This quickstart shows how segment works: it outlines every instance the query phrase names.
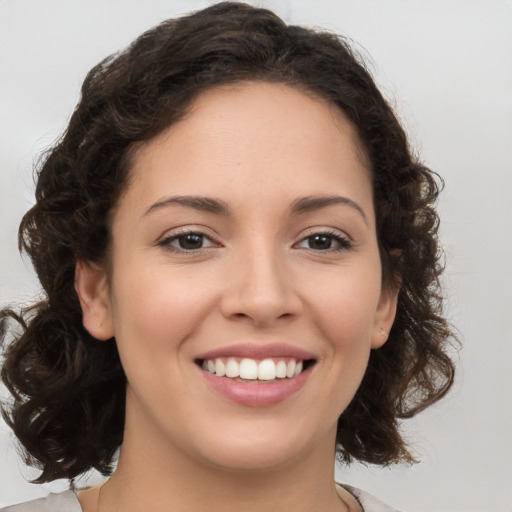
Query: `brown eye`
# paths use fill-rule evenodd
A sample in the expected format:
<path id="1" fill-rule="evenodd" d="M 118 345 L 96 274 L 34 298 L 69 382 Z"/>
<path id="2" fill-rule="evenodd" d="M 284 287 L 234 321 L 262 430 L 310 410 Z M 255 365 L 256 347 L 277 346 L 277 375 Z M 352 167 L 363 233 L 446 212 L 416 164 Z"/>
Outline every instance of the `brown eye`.
<path id="1" fill-rule="evenodd" d="M 330 233 L 316 233 L 302 239 L 298 244 L 298 247 L 320 252 L 333 251 L 338 251 L 351 248 L 352 244 L 349 239 L 338 234 Z"/>
<path id="2" fill-rule="evenodd" d="M 332 248 L 333 242 L 333 237 L 326 235 L 314 235 L 306 239 L 308 244 L 308 248 L 315 250 L 324 250 Z"/>
<path id="3" fill-rule="evenodd" d="M 158 244 L 167 250 L 175 252 L 192 252 L 207 248 L 214 247 L 216 244 L 206 235 L 200 232 L 186 232 L 169 236 L 164 239 Z"/>
<path id="4" fill-rule="evenodd" d="M 173 241 L 176 242 L 180 249 L 187 250 L 196 250 L 202 248 L 204 241 L 204 235 L 195 233 L 192 233 L 180 236 Z"/>

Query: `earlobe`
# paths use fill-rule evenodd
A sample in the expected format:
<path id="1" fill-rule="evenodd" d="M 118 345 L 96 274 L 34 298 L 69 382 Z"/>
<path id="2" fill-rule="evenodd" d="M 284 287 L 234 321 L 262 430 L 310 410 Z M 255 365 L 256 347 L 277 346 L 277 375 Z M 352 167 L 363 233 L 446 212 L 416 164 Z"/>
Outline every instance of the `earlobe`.
<path id="1" fill-rule="evenodd" d="M 75 268 L 75 290 L 78 296 L 82 310 L 84 328 L 95 338 L 99 340 L 107 340 L 114 336 L 111 314 L 111 309 L 107 278 L 105 270 L 99 266 L 82 261 L 78 261 Z"/>
<path id="2" fill-rule="evenodd" d="M 383 346 L 387 340 L 396 315 L 399 287 L 391 287 L 382 290 L 377 309 L 373 331 L 371 347 L 373 349 L 377 349 Z"/>

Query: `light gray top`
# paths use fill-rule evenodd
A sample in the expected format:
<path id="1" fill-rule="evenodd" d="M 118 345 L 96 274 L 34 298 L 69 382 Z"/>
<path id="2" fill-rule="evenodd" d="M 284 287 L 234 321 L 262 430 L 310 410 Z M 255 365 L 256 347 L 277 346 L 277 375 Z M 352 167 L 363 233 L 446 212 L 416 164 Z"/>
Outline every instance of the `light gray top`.
<path id="1" fill-rule="evenodd" d="M 58 494 L 53 493 L 46 497 L 21 504 L 7 507 L 0 510 L 0 512 L 83 512 L 77 497 L 73 490 L 69 490 Z M 399 512 L 396 510 L 386 505 L 379 500 L 364 491 L 347 485 L 342 486 L 357 499 L 365 512 Z"/>
<path id="2" fill-rule="evenodd" d="M 0 510 L 0 512 L 83 512 L 77 497 L 73 490 L 68 490 L 60 493 L 50 493 L 47 497 L 41 498 L 17 505 L 9 506 Z"/>

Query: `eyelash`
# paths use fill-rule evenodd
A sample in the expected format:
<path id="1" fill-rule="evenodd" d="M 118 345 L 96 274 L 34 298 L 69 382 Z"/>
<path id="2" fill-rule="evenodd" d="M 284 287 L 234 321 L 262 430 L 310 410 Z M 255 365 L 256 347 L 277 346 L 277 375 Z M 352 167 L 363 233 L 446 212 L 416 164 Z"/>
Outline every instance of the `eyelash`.
<path id="1" fill-rule="evenodd" d="M 347 237 L 341 235 L 337 232 L 332 231 L 328 230 L 313 232 L 307 236 L 302 238 L 299 243 L 301 243 L 309 239 L 316 237 L 324 237 L 329 238 L 339 244 L 339 246 L 335 248 L 329 248 L 325 250 L 317 250 L 309 248 L 308 249 L 315 252 L 320 253 L 328 253 L 344 251 L 353 249 L 353 244 L 351 240 Z"/>
<path id="2" fill-rule="evenodd" d="M 171 246 L 172 242 L 177 241 L 185 237 L 193 235 L 201 238 L 203 244 L 205 240 L 209 240 L 213 246 L 219 244 L 211 237 L 200 231 L 194 230 L 184 230 L 166 237 L 156 244 L 162 247 L 167 251 L 184 254 L 193 254 L 212 248 L 210 247 L 201 247 L 193 249 L 187 249 Z M 312 232 L 307 236 L 302 238 L 294 247 L 315 237 L 323 237 L 331 239 L 331 243 L 334 242 L 339 246 L 334 248 L 330 247 L 324 250 L 309 248 L 304 249 L 317 253 L 329 253 L 345 251 L 353 249 L 353 244 L 348 237 L 342 236 L 336 232 L 328 230 Z"/>
<path id="3" fill-rule="evenodd" d="M 214 245 L 219 245 L 211 237 L 200 231 L 194 230 L 184 230 L 166 237 L 160 241 L 159 241 L 157 245 L 163 247 L 165 250 L 176 253 L 189 254 L 193 254 L 211 247 L 202 247 L 195 249 L 185 249 L 177 247 L 172 246 L 171 243 L 185 237 L 193 235 L 200 237 L 203 241 L 208 239 Z"/>

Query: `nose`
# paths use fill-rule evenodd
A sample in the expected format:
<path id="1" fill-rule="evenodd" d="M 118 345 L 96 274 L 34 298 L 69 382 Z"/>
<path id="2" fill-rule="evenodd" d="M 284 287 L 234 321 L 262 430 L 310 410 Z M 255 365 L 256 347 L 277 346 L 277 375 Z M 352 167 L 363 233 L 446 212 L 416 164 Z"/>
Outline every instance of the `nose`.
<path id="1" fill-rule="evenodd" d="M 240 252 L 235 261 L 231 262 L 226 278 L 224 292 L 221 301 L 221 309 L 224 316 L 232 319 L 250 322 L 254 325 L 260 327 L 270 326 L 277 322 L 296 317 L 301 311 L 302 303 L 296 289 L 297 282 L 292 278 L 285 255 L 279 255 L 277 251 L 263 250 L 246 250 Z"/>

